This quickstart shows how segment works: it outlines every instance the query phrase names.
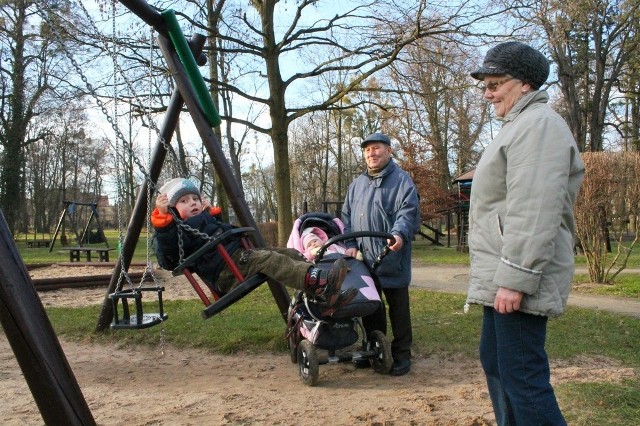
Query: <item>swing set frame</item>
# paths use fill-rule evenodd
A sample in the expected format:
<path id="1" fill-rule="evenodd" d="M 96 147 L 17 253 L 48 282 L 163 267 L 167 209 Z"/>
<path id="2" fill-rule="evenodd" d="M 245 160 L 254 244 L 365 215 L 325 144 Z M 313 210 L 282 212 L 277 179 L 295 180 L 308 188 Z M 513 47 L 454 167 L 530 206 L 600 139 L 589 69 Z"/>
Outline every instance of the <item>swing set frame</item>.
<path id="1" fill-rule="evenodd" d="M 68 217 L 71 230 L 75 235 L 77 246 L 82 247 L 87 240 L 90 231 L 91 223 L 95 220 L 98 235 L 105 244 L 106 248 L 110 248 L 99 218 L 99 214 L 97 208 L 97 203 L 92 203 L 72 201 L 63 201 L 64 207 L 49 246 L 49 252 L 52 252 L 58 235 L 61 229 L 63 230 L 63 235 L 65 234 L 64 230 L 65 218 Z M 90 208 L 91 212 L 81 233 L 78 232 L 78 223 L 75 218 L 76 212 L 75 214 L 77 206 Z"/>
<path id="2" fill-rule="evenodd" d="M 194 70 L 196 63 L 203 64 L 205 60 L 202 51 L 206 38 L 196 32 L 188 42 L 180 31 L 172 14 L 166 11 L 161 13 L 152 8 L 144 0 L 121 0 L 120 2 L 157 31 L 159 47 L 175 81 L 177 89 L 173 93 L 151 157 L 147 179 L 140 188 L 118 259 L 102 307 L 96 328 L 98 332 L 107 329 L 114 318 L 114 303 L 110 295 L 122 289 L 124 278 L 120 271 L 128 271 L 139 236 L 148 215 L 148 185 L 156 186 L 167 152 L 166 146 L 170 143 L 177 125 L 182 108 L 185 104 L 210 158 L 231 205 L 241 226 L 257 229 L 257 225 L 212 127 L 220 121 L 214 106 L 212 111 L 211 97 L 206 89 L 202 75 Z M 285 288 L 280 284 L 270 281 L 268 285 L 285 323 L 290 297 Z M 232 291 L 224 306 L 228 306 L 246 295 L 241 291 Z M 265 241 L 257 231 L 251 238 L 255 247 L 265 247 Z"/>

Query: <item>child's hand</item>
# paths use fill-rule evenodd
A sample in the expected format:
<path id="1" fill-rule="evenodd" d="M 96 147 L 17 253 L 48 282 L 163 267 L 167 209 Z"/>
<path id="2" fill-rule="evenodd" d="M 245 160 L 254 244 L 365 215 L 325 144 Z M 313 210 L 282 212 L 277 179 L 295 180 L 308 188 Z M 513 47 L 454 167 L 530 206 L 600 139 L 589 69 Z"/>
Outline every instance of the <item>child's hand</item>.
<path id="1" fill-rule="evenodd" d="M 208 210 L 211 206 L 211 204 L 209 200 L 204 198 L 201 198 L 201 199 L 203 210 L 204 211 Z"/>
<path id="2" fill-rule="evenodd" d="M 161 193 L 163 194 L 158 195 L 156 199 L 156 207 L 160 213 L 165 214 L 169 213 L 169 201 L 168 197 L 166 193 Z"/>

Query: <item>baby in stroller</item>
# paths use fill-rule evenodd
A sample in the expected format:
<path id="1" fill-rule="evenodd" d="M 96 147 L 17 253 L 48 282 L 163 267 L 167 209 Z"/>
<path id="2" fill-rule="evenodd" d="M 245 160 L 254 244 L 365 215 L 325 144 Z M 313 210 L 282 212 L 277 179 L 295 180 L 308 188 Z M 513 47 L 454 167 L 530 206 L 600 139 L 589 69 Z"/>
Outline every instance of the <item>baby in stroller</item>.
<path id="1" fill-rule="evenodd" d="M 387 250 L 379 255 L 371 270 L 360 260 L 346 256 L 343 241 L 354 238 L 375 238 L 394 239 L 390 234 L 375 232 L 359 232 L 348 234 L 343 234 L 344 227 L 340 219 L 328 213 L 320 212 L 306 213 L 295 221 L 287 246 L 299 251 L 319 268 L 329 270 L 337 259 L 344 259 L 348 264 L 349 270 L 342 285 L 343 290 L 354 288 L 359 290 L 353 300 L 339 308 L 330 315 L 322 315 L 316 300 L 302 292 L 296 291 L 289 307 L 286 330 L 286 335 L 292 362 L 297 362 L 301 379 L 307 385 L 313 386 L 317 384 L 319 372 L 319 365 L 323 364 L 361 360 L 369 360 L 375 371 L 384 374 L 389 373 L 393 362 L 390 345 L 382 331 L 374 331 L 367 335 L 362 324 L 362 317 L 373 313 L 382 303 L 372 274 L 380 260 L 386 255 Z M 360 331 L 362 335 L 362 347 L 356 351 L 343 350 L 357 343 Z M 327 356 L 319 357 L 318 349 L 327 350 Z"/>
<path id="2" fill-rule="evenodd" d="M 302 245 L 303 249 L 302 254 L 310 261 L 314 260 L 317 254 L 324 244 L 328 239 L 328 237 L 322 229 L 314 226 L 315 227 L 309 227 L 304 229 L 301 235 Z M 334 244 L 326 248 L 325 254 L 335 253 L 345 254 L 346 248 L 341 244 Z"/>
<path id="3" fill-rule="evenodd" d="M 318 212 L 314 212 L 305 214 L 296 220 L 291 234 L 288 241 L 287 247 L 297 249 L 308 261 L 314 261 L 319 251 L 329 238 L 343 233 L 344 226 L 341 220 L 328 213 Z M 345 246 L 340 243 L 328 245 L 325 249 L 325 254 L 345 254 L 346 250 Z"/>

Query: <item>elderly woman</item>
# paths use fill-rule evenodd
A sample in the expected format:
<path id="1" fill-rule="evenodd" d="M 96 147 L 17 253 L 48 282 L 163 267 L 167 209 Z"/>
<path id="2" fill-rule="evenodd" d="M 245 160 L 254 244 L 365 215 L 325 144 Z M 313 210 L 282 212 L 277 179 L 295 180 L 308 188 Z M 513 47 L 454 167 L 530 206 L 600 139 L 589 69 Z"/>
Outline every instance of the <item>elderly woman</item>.
<path id="1" fill-rule="evenodd" d="M 502 128 L 483 153 L 474 174 L 470 205 L 469 245 L 471 264 L 467 304 L 480 304 L 484 308 L 480 350 L 480 357 L 498 425 L 566 425 L 550 382 L 550 370 L 545 345 L 548 318 L 562 315 L 566 304 L 574 272 L 574 228 L 573 205 L 583 177 L 584 167 L 576 144 L 566 123 L 548 104 L 549 96 L 541 87 L 549 76 L 549 64 L 543 54 L 528 45 L 518 42 L 505 42 L 488 50 L 481 68 L 470 75 L 483 82 L 484 99 L 492 104 L 496 115 L 502 122 Z"/>

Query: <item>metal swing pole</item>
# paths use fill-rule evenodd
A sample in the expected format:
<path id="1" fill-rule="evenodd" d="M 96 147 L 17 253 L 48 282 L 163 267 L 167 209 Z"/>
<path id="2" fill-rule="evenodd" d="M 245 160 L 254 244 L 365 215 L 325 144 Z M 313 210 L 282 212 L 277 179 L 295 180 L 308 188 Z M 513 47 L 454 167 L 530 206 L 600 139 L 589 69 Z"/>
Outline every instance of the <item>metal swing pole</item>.
<path id="1" fill-rule="evenodd" d="M 27 383 L 42 417 L 46 425 L 96 425 L 93 417 L 44 309 L 13 240 L 3 215 L 0 210 L 0 258 L 4 260 L 0 264 L 0 321 Z"/>
<path id="2" fill-rule="evenodd" d="M 175 89 L 169 103 L 156 145 L 151 159 L 148 178 L 141 185 L 122 246 L 120 255 L 116 263 L 112 277 L 103 302 L 101 311 L 95 331 L 99 332 L 109 328 L 114 313 L 112 304 L 109 295 L 122 287 L 122 276 L 120 272 L 123 268 L 128 271 L 141 232 L 148 214 L 147 207 L 148 201 L 147 194 L 148 180 L 156 184 L 166 157 L 167 151 L 162 141 L 169 144 L 176 129 L 184 102 L 179 90 Z M 205 37 L 196 33 L 189 43 L 195 55 L 199 55 L 204 46 Z"/>
<path id="3" fill-rule="evenodd" d="M 168 30 L 164 20 L 158 11 L 158 10 L 151 6 L 144 0 L 120 0 L 118 1 L 130 10 L 145 22 L 154 28 L 154 30 L 165 37 L 169 38 Z"/>

